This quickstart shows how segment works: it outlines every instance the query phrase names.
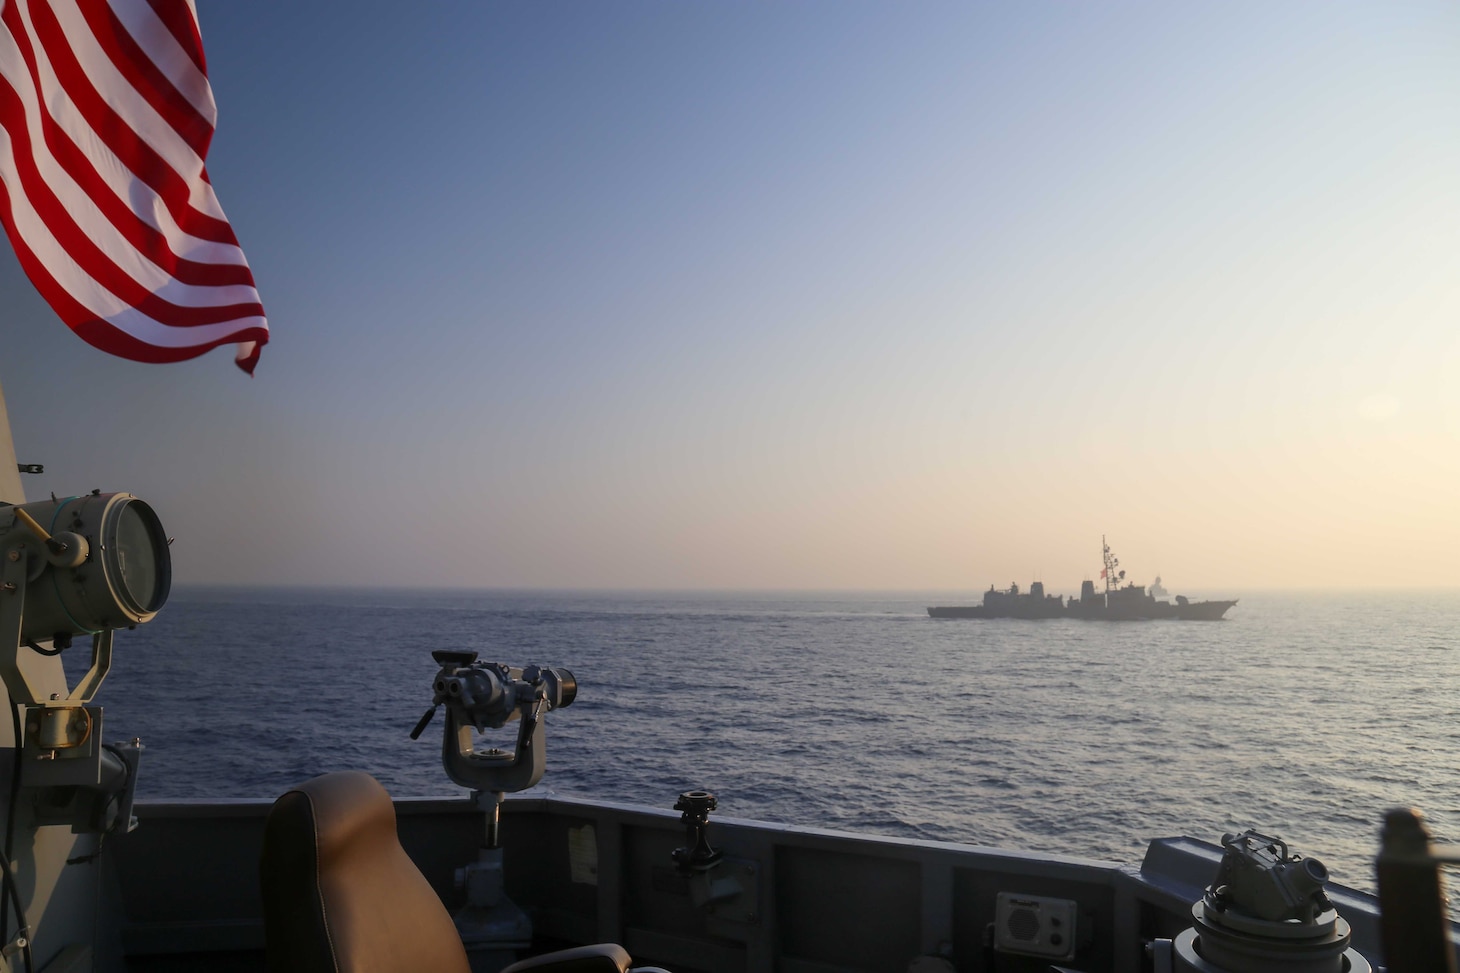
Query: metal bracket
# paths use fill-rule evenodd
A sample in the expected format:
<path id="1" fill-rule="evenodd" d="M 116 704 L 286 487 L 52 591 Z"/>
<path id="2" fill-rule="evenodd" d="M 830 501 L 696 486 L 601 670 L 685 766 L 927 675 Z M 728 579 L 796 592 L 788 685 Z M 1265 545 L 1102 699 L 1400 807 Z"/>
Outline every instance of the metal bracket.
<path id="1" fill-rule="evenodd" d="M 112 659 L 113 631 L 109 628 L 93 634 L 90 668 L 63 700 L 58 700 L 32 684 L 20 663 L 25 600 L 27 587 L 31 579 L 27 546 L 22 542 L 0 556 L 0 676 L 14 703 L 81 706 L 93 698 L 109 671 Z"/>
<path id="2" fill-rule="evenodd" d="M 511 752 L 495 749 L 480 751 L 474 749 L 474 726 L 458 719 L 453 706 L 448 706 L 443 737 L 442 760 L 448 777 L 459 786 L 488 792 L 515 793 L 535 785 L 545 773 L 545 724 L 540 715 L 531 711 L 524 711 L 520 718 L 515 748 Z"/>
<path id="3" fill-rule="evenodd" d="M 691 900 L 713 918 L 734 923 L 755 923 L 759 917 L 759 863 L 753 860 L 724 857 L 708 870 L 696 873 L 687 879 Z"/>
<path id="4" fill-rule="evenodd" d="M 25 730 L 20 756 L 22 763 L 21 787 L 34 788 L 79 786 L 96 788 L 101 778 L 101 767 L 103 708 L 99 706 L 52 706 L 32 704 L 24 706 L 23 718 Z"/>

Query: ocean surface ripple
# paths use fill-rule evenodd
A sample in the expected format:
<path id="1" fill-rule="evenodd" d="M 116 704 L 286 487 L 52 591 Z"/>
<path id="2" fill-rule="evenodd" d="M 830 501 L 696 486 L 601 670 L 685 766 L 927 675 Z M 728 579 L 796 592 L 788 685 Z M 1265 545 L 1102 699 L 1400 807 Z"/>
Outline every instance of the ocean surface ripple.
<path id="1" fill-rule="evenodd" d="M 475 649 L 487 660 L 567 666 L 581 682 L 578 702 L 548 718 L 548 773 L 538 790 L 668 808 L 682 790 L 705 787 L 719 796 L 720 814 L 836 829 L 1137 862 L 1151 837 L 1184 834 L 1211 840 L 1249 826 L 1285 838 L 1296 851 L 1323 859 L 1340 883 L 1372 890 L 1372 860 L 1383 810 L 1394 805 L 1420 806 L 1447 839 L 1456 831 L 1460 751 L 1455 695 L 1460 665 L 1460 592 L 1250 595 L 1219 623 L 933 620 L 923 610 L 949 595 L 602 594 L 193 588 L 179 591 L 154 623 L 118 635 L 114 670 L 99 694 L 108 739 L 143 738 L 140 797 L 271 797 L 317 772 L 349 768 L 369 769 L 397 796 L 459 793 L 439 767 L 439 721 L 416 743 L 407 734 L 429 704 L 433 648 Z"/>

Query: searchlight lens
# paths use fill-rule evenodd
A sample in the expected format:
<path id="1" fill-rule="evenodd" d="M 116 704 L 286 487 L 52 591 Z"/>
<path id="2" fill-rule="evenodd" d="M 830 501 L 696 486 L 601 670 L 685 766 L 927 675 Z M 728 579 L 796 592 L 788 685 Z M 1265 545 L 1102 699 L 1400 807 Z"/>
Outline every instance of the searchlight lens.
<path id="1" fill-rule="evenodd" d="M 149 506 L 140 500 L 129 499 L 115 508 L 115 541 L 104 548 L 113 554 L 111 569 L 117 591 L 128 603 L 127 607 L 138 615 L 155 613 L 166 600 L 170 587 L 170 560 L 166 538 L 159 519 Z"/>

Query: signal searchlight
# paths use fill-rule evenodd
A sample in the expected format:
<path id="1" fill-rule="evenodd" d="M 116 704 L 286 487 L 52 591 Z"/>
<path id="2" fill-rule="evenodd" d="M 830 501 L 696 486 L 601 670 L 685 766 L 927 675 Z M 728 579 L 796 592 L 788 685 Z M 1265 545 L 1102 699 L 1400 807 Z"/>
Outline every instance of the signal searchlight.
<path id="1" fill-rule="evenodd" d="M 36 806 L 39 823 L 70 823 L 76 832 L 104 832 L 128 827 L 141 743 L 102 746 L 101 707 L 88 705 L 110 670 L 114 629 L 149 622 L 167 600 L 172 579 L 168 540 L 153 509 L 132 494 L 94 492 L 87 495 L 0 507 L 0 675 L 13 703 L 23 707 L 23 740 L 16 743 L 22 765 L 22 787 L 39 788 Z M 72 689 L 59 666 L 46 660 L 72 645 L 75 636 L 91 636 L 91 666 Z"/>

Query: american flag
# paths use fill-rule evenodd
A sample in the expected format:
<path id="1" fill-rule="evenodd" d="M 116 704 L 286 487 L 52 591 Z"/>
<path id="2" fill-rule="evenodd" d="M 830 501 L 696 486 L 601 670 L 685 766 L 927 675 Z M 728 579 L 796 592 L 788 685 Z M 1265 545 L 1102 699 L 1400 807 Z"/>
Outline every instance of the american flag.
<path id="1" fill-rule="evenodd" d="M 217 118 L 192 0 L 0 0 L 0 217 L 25 273 L 64 322 L 85 341 L 112 354 L 142 362 L 168 362 L 192 358 L 222 344 L 237 344 L 236 364 L 251 374 L 269 330 L 250 269 L 211 186 L 204 163 Z"/>

